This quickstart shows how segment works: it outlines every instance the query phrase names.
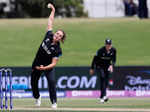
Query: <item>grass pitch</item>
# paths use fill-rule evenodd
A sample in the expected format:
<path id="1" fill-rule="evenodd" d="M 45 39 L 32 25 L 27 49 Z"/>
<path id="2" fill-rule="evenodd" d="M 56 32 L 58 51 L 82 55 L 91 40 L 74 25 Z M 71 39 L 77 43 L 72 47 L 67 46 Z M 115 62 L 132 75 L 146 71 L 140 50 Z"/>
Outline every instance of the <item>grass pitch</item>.
<path id="1" fill-rule="evenodd" d="M 149 59 L 150 57 L 149 47 L 150 37 L 149 39 L 150 33 L 150 19 L 144 20 L 140 20 L 136 18 L 124 18 L 110 19 L 112 18 L 106 19 L 88 19 L 82 18 L 84 19 L 55 19 L 54 28 L 54 32 L 57 29 L 64 29 L 67 34 L 67 39 L 64 45 L 62 45 L 63 51 L 63 55 L 59 61 L 58 66 L 88 66 L 91 64 L 92 58 L 96 53 L 97 49 L 98 49 L 104 45 L 104 40 L 108 37 L 113 40 L 113 44 L 117 49 L 117 66 L 124 65 L 149 65 L 150 61 Z M 0 19 L 0 46 L 1 50 L 0 55 L 0 59 L 1 61 L 0 66 L 31 66 L 33 60 L 36 52 L 40 44 L 43 39 L 46 32 L 47 23 L 47 19 Z"/>
<path id="2" fill-rule="evenodd" d="M 84 98 L 78 99 L 80 98 L 74 98 L 76 99 L 70 98 L 58 99 L 58 110 L 51 110 L 51 105 L 48 97 L 46 100 L 44 97 L 42 100 L 42 103 L 40 107 L 35 107 L 34 104 L 34 100 L 32 99 L 14 99 L 14 108 L 13 112 L 77 112 L 75 111 L 80 112 L 116 112 L 143 112 L 150 111 L 149 102 L 150 99 L 148 98 L 111 98 L 108 103 L 101 104 L 98 99 L 93 99 L 89 98 L 89 99 Z"/>

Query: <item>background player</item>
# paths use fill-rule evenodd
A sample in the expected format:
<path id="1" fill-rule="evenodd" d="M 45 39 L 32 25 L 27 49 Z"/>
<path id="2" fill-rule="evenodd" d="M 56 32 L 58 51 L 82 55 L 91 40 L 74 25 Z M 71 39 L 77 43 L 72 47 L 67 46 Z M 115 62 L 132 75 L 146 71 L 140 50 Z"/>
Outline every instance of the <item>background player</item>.
<path id="1" fill-rule="evenodd" d="M 105 46 L 101 48 L 97 51 L 97 53 L 94 57 L 92 62 L 90 71 L 89 71 L 91 75 L 94 74 L 94 69 L 96 69 L 97 74 L 100 79 L 100 90 L 101 92 L 100 101 L 103 103 L 108 100 L 108 98 L 106 94 L 106 90 L 108 86 L 109 78 L 109 73 L 112 72 L 113 72 L 113 68 L 116 62 L 116 49 L 112 47 L 112 41 L 110 39 L 106 39 L 105 42 Z"/>
<path id="2" fill-rule="evenodd" d="M 48 20 L 48 30 L 43 41 L 42 42 L 37 53 L 32 65 L 31 82 L 32 89 L 33 93 L 33 96 L 36 100 L 36 105 L 39 106 L 40 106 L 41 102 L 41 98 L 39 92 L 38 85 L 38 81 L 42 73 L 43 72 L 44 72 L 48 81 L 49 92 L 50 94 L 50 99 L 52 104 L 52 108 L 57 108 L 56 88 L 55 75 L 54 71 L 54 67 L 55 67 L 58 61 L 59 56 L 63 55 L 62 54 L 61 48 L 60 45 L 60 41 L 63 42 L 64 42 L 65 38 L 65 34 L 63 30 L 57 30 L 56 33 L 53 34 L 52 31 L 52 27 L 54 19 L 55 11 L 55 9 L 53 5 L 52 4 L 48 4 L 48 8 L 51 8 L 52 10 Z"/>

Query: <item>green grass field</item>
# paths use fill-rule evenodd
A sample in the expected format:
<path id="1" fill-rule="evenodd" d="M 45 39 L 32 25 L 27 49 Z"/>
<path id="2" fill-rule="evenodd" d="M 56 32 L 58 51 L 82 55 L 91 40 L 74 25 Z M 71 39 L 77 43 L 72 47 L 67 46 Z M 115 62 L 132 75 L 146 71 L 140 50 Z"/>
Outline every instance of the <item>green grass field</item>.
<path id="1" fill-rule="evenodd" d="M 60 60 L 57 66 L 90 66 L 91 62 L 93 56 L 100 47 L 104 45 L 105 38 L 110 37 L 113 41 L 113 45 L 117 48 L 118 52 L 117 59 L 117 66 L 124 65 L 150 65 L 150 56 L 149 47 L 150 37 L 149 39 L 150 33 L 150 20 L 140 20 L 136 18 L 101 19 L 82 19 L 56 19 L 54 25 L 54 31 L 60 28 L 65 30 L 67 34 L 67 39 L 64 45 L 62 45 L 63 51 L 63 55 Z M 45 34 L 47 25 L 47 19 L 0 19 L 0 46 L 1 50 L 0 55 L 0 66 L 31 66 L 33 60 L 36 52 Z"/>
<path id="2" fill-rule="evenodd" d="M 150 98 L 113 98 L 109 100 L 109 102 L 103 104 L 99 103 L 99 101 L 98 99 L 94 99 L 88 98 L 90 99 L 84 98 L 80 98 L 72 99 L 74 98 L 69 99 L 65 98 L 66 99 L 59 98 L 58 101 L 58 110 L 55 112 L 72 112 L 76 111 L 81 112 L 94 112 L 98 111 L 101 112 L 105 112 L 109 111 L 110 112 L 114 112 L 118 111 L 121 112 L 127 112 L 125 111 L 131 112 L 132 109 L 132 112 L 143 112 L 149 110 L 150 112 L 149 102 Z M 51 105 L 49 99 L 47 98 L 48 99 L 43 98 L 42 101 L 41 107 L 35 107 L 34 104 L 34 100 L 32 99 L 14 99 L 14 108 L 13 112 L 54 112 L 54 110 L 49 110 L 51 109 Z M 81 109 L 81 111 L 80 111 L 76 109 Z M 99 109 L 103 109 L 103 111 L 101 110 L 97 110 Z M 140 111 L 140 109 L 143 109 L 143 111 Z M 87 110 L 87 109 L 91 109 L 92 110 Z M 117 111 L 115 111 L 112 110 L 114 109 Z M 134 110 L 136 111 L 133 111 Z"/>

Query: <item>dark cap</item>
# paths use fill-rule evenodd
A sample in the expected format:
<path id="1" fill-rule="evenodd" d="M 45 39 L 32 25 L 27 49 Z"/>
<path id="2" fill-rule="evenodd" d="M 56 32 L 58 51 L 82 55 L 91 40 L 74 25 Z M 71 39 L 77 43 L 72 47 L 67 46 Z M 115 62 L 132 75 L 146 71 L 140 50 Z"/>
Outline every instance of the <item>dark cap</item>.
<path id="1" fill-rule="evenodd" d="M 112 44 L 112 40 L 110 39 L 106 39 L 105 42 L 106 45 L 111 45 Z"/>

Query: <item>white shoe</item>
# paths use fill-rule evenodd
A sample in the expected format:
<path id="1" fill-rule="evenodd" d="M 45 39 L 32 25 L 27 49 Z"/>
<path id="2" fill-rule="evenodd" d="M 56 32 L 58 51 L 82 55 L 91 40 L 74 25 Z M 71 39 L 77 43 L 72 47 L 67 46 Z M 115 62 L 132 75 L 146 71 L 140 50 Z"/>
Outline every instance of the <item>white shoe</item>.
<path id="1" fill-rule="evenodd" d="M 104 96 L 103 99 L 106 103 L 109 99 L 107 96 Z"/>
<path id="2" fill-rule="evenodd" d="M 104 103 L 105 102 L 103 98 L 99 100 L 101 101 L 99 102 Z"/>
<path id="3" fill-rule="evenodd" d="M 35 105 L 39 107 L 41 104 L 41 95 L 37 100 L 36 98 Z"/>
<path id="4" fill-rule="evenodd" d="M 57 109 L 57 103 L 55 103 L 51 105 L 52 110 L 53 109 Z"/>

